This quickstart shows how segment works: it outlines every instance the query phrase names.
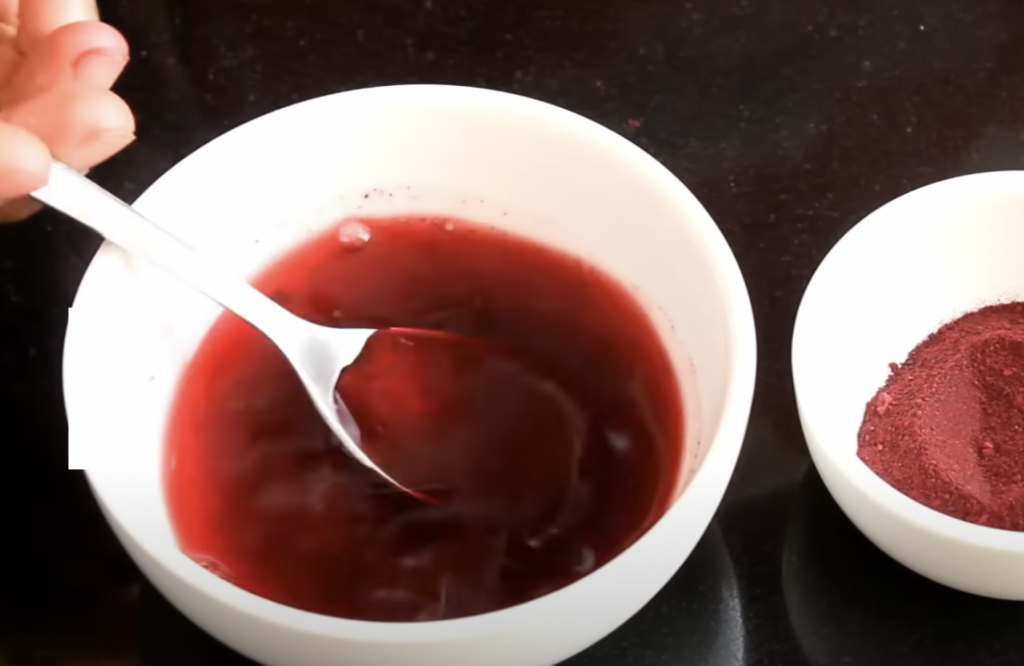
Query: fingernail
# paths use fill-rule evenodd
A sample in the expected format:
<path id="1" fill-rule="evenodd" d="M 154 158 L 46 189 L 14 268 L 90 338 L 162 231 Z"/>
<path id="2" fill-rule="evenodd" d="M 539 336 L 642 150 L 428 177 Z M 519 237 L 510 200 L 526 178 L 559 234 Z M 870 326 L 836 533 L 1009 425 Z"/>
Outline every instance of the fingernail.
<path id="1" fill-rule="evenodd" d="M 79 56 L 74 63 L 73 68 L 75 79 L 79 82 L 106 88 L 111 86 L 120 74 L 127 60 L 119 51 L 101 48 L 88 51 Z"/>
<path id="2" fill-rule="evenodd" d="M 64 163 L 81 173 L 85 173 L 90 169 L 106 161 L 122 151 L 135 141 L 135 134 L 131 132 L 101 130 L 90 134 L 74 151 L 56 156 Z"/>

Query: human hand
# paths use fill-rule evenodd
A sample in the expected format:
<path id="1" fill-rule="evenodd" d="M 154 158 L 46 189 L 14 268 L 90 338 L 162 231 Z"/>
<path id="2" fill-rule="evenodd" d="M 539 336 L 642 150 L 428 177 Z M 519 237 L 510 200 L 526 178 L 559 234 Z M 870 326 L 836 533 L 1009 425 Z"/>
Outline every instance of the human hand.
<path id="1" fill-rule="evenodd" d="M 45 184 L 50 163 L 55 158 L 81 171 L 92 168 L 122 150 L 134 139 L 134 119 L 126 103 L 109 90 L 128 62 L 128 44 L 117 30 L 99 21 L 95 0 L 0 0 L 0 222 L 23 219 L 40 207 L 26 195 Z"/>

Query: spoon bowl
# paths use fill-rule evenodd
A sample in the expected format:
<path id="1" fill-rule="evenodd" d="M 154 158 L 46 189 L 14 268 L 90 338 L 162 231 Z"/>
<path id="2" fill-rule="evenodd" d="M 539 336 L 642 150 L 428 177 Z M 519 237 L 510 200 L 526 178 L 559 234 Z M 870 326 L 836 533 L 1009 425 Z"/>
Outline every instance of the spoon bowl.
<path id="1" fill-rule="evenodd" d="M 577 489 L 578 467 L 586 435 L 587 415 L 569 394 L 525 358 L 486 340 L 418 329 L 392 328 L 378 331 L 368 339 L 359 357 L 341 371 L 338 383 L 339 404 L 345 404 L 356 422 L 364 424 L 361 447 L 406 486 L 425 499 L 474 514 L 475 520 L 512 526 L 543 522 L 558 523 L 558 513 L 566 509 Z"/>

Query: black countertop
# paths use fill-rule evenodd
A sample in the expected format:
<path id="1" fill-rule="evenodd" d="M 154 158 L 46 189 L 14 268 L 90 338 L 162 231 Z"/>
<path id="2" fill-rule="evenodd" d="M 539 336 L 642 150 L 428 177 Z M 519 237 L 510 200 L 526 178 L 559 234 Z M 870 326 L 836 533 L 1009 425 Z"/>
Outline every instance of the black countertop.
<path id="1" fill-rule="evenodd" d="M 956 666 L 1024 663 L 1024 605 L 970 597 L 923 580 L 882 555 L 846 521 L 810 465 L 792 397 L 789 342 L 799 298 L 814 269 L 834 242 L 873 208 L 922 184 L 969 172 L 1024 167 L 1024 3 L 1013 0 L 787 0 L 783 2 L 687 0 L 112 0 L 100 3 L 106 19 L 127 33 L 135 56 L 118 88 L 138 114 L 138 142 L 92 175 L 116 193 L 131 200 L 183 156 L 231 127 L 292 102 L 357 87 L 414 82 L 469 84 L 519 93 L 567 107 L 623 133 L 671 168 L 705 204 L 731 244 L 748 281 L 758 326 L 760 373 L 745 449 L 725 502 L 696 552 L 659 596 L 621 630 L 568 663 L 574 666 L 720 665 L 821 666 Z M 59 374 L 67 308 L 100 239 L 56 214 L 44 213 L 29 222 L 0 228 L 0 665 L 249 664 L 192 626 L 141 578 L 103 522 L 81 473 L 66 470 L 66 428 Z"/>

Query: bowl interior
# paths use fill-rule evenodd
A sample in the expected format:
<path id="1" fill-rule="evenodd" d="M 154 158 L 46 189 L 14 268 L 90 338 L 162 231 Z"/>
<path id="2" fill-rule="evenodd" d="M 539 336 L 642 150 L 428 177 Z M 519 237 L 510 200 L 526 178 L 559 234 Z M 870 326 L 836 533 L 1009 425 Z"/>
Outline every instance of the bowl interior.
<path id="1" fill-rule="evenodd" d="M 888 378 L 890 362 L 902 363 L 913 348 L 943 324 L 984 305 L 1024 299 L 1024 271 L 1020 253 L 1024 247 L 1024 172 L 997 172 L 962 177 L 934 184 L 903 196 L 868 216 L 839 242 L 818 269 L 801 303 L 793 343 L 793 366 L 801 414 L 814 453 L 831 457 L 840 468 L 861 484 L 867 484 L 921 519 L 947 529 L 991 531 L 943 516 L 910 500 L 884 483 L 857 457 L 857 436 L 866 405 Z M 1004 534 L 1002 538 L 1019 538 L 1024 546 L 1024 536 Z"/>
<path id="2" fill-rule="evenodd" d="M 244 125 L 199 150 L 165 175 L 136 204 L 141 212 L 245 276 L 252 274 L 286 249 L 344 217 L 356 214 L 452 214 L 533 238 L 590 260 L 629 287 L 650 314 L 668 349 L 685 398 L 687 451 L 682 484 L 690 483 L 716 454 L 722 459 L 709 486 L 716 506 L 732 469 L 746 419 L 754 373 L 753 328 L 746 291 L 727 245 L 700 204 L 667 170 L 626 140 L 576 115 L 538 102 L 494 92 L 437 86 L 410 86 L 349 92 L 295 105 Z M 177 552 L 165 509 L 160 476 L 165 420 L 177 377 L 221 309 L 170 277 L 108 245 L 102 247 L 84 279 L 69 318 L 64 367 L 71 467 L 85 468 L 109 518 L 137 541 L 140 547 L 192 584 L 237 595 Z M 722 424 L 729 423 L 729 449 L 715 452 Z"/>

